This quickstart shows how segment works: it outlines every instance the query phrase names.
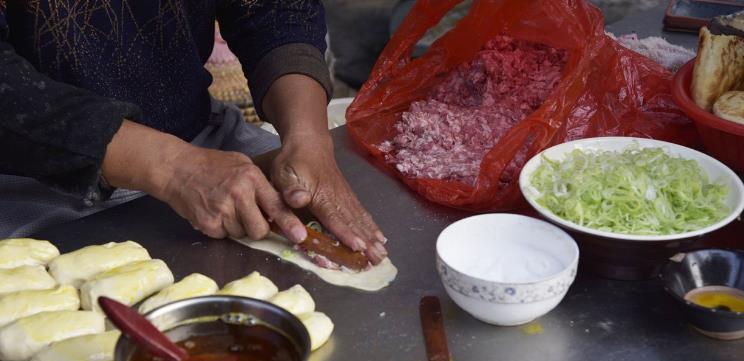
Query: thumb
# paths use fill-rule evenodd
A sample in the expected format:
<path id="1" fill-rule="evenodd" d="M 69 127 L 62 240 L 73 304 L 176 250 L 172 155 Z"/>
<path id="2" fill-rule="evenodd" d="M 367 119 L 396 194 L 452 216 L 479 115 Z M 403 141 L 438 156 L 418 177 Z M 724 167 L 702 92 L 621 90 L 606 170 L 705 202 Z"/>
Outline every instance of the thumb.
<path id="1" fill-rule="evenodd" d="M 310 191 L 301 178 L 293 168 L 285 168 L 280 170 L 274 180 L 275 186 L 281 191 L 283 200 L 292 208 L 301 208 L 305 207 L 310 203 L 312 196 Z"/>

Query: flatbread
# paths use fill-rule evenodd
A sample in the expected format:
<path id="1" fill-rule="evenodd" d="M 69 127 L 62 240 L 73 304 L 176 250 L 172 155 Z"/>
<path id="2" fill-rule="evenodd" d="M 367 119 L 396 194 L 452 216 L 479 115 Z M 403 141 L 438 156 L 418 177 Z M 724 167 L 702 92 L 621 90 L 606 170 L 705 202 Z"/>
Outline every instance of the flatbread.
<path id="1" fill-rule="evenodd" d="M 387 286 L 394 280 L 397 275 L 397 270 L 388 257 L 379 264 L 365 271 L 357 272 L 321 268 L 309 260 L 303 253 L 292 248 L 292 244 L 286 239 L 272 233 L 267 239 L 255 241 L 246 238 L 237 240 L 238 242 L 251 248 L 267 252 L 277 256 L 286 261 L 294 264 L 305 270 L 312 272 L 326 282 L 338 286 L 344 286 L 366 291 L 377 291 Z"/>
<path id="2" fill-rule="evenodd" d="M 707 111 L 711 110 L 716 100 L 724 93 L 731 90 L 740 90 L 744 83 L 744 39 L 729 35 L 713 35 L 706 26 L 700 29 L 698 54 L 696 59 L 691 88 L 692 96 L 696 104 Z"/>
<path id="3" fill-rule="evenodd" d="M 713 107 L 714 114 L 724 119 L 741 124 L 744 124 L 744 91 L 729 91 L 720 96 L 716 101 Z"/>

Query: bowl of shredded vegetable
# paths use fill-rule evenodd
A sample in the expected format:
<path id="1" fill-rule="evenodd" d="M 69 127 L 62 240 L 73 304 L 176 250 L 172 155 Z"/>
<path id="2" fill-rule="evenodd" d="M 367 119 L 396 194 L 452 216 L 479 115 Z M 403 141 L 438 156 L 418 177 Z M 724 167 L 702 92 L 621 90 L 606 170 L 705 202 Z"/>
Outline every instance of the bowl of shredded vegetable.
<path id="1" fill-rule="evenodd" d="M 726 225 L 740 216 L 744 207 L 744 185 L 739 177 L 724 164 L 705 154 L 676 144 L 650 139 L 627 137 L 599 137 L 579 140 L 556 145 L 535 156 L 525 164 L 520 176 L 520 188 L 527 201 L 545 218 L 577 234 L 577 241 L 588 250 L 581 252 L 599 259 L 612 278 L 629 279 L 639 278 L 626 261 L 634 259 L 657 271 L 663 260 L 684 245 Z M 642 254 L 650 247 L 656 247 L 652 258 Z M 645 272 L 642 278 L 653 277 L 653 273 Z"/>

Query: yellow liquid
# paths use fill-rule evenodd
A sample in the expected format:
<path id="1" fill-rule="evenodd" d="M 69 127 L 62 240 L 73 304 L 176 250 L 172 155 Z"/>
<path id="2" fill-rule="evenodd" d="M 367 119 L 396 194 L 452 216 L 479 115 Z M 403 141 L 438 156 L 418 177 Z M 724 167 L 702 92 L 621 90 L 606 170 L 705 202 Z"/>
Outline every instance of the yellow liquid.
<path id="1" fill-rule="evenodd" d="M 685 299 L 700 306 L 713 309 L 717 309 L 736 312 L 744 312 L 744 291 L 732 288 L 720 286 L 707 286 L 690 291 L 685 297 Z"/>

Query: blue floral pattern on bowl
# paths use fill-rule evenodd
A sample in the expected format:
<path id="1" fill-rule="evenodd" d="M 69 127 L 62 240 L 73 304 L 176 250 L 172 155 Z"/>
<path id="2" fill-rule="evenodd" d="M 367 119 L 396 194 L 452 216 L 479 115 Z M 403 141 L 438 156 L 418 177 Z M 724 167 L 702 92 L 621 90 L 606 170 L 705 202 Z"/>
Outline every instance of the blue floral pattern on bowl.
<path id="1" fill-rule="evenodd" d="M 514 284 L 500 283 L 478 279 L 461 273 L 446 265 L 441 259 L 437 256 L 437 269 L 445 286 L 458 293 L 470 298 L 482 300 L 491 303 L 511 304 L 520 303 L 530 303 L 562 296 L 574 281 L 576 274 L 578 261 L 551 279 L 534 283 Z"/>

